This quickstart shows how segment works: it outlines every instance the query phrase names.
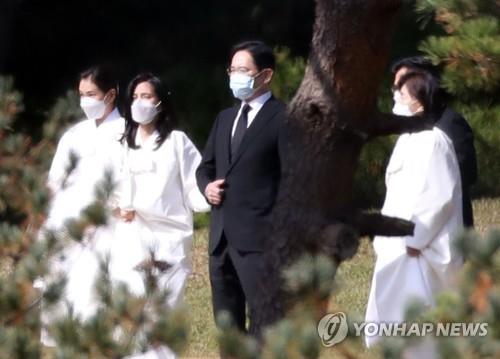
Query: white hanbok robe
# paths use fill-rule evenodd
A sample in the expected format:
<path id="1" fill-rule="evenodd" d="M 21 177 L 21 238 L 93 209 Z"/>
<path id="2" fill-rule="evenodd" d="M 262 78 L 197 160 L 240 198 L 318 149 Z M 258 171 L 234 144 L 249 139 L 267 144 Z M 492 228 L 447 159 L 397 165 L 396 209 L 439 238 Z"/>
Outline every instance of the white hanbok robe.
<path id="1" fill-rule="evenodd" d="M 191 271 L 190 254 L 193 232 L 193 211 L 206 212 L 211 208 L 197 187 L 195 173 L 201 159 L 199 152 L 185 134 L 174 130 L 157 150 L 156 141 L 158 136 L 156 132 L 143 142 L 138 134 L 135 142 L 141 147 L 135 150 L 125 147 L 123 155 L 122 180 L 117 194 L 119 207 L 123 209 L 135 211 L 135 219 L 131 222 L 117 221 L 113 237 L 108 250 L 111 256 L 110 266 L 111 278 L 116 281 L 124 281 L 135 294 L 144 294 L 143 278 L 135 267 L 154 252 L 155 259 L 169 263 L 172 267 L 159 277 L 160 286 L 169 290 L 168 304 L 171 308 L 182 304 L 187 278 Z M 175 354 L 166 346 L 161 346 L 141 354 L 136 354 L 126 359 L 175 358 Z"/>
<path id="2" fill-rule="evenodd" d="M 452 242 L 454 235 L 463 227 L 460 175 L 456 157 L 451 141 L 442 131 L 435 127 L 435 129 L 412 134 L 405 134 L 399 137 L 386 170 L 386 181 L 387 193 L 382 211 L 384 215 L 402 218 L 415 222 L 414 236 L 400 237 L 375 237 L 374 246 L 376 261 L 367 308 L 366 322 L 403 322 L 406 306 L 410 299 L 419 299 L 429 307 L 433 307 L 436 294 L 453 286 L 453 278 L 463 261 L 453 248 Z M 409 257 L 406 252 L 406 246 L 418 249 L 422 252 L 418 257 Z M 368 347 L 378 341 L 381 337 L 365 337 Z M 427 353 L 425 357 L 431 358 L 433 353 Z"/>
<path id="3" fill-rule="evenodd" d="M 122 175 L 117 195 L 118 206 L 122 209 L 135 211 L 135 218 L 132 222 L 116 221 L 112 241 L 108 250 L 111 255 L 111 274 L 114 279 L 126 282 L 132 291 L 138 294 L 144 293 L 142 277 L 135 267 L 154 252 L 155 260 L 167 262 L 173 266 L 162 277 L 163 284 L 170 290 L 169 305 L 176 306 L 182 299 L 183 290 L 187 276 L 191 272 L 190 254 L 193 232 L 193 212 L 206 212 L 211 208 L 197 187 L 195 173 L 202 156 L 186 135 L 180 131 L 172 131 L 160 147 L 156 149 L 157 132 L 153 133 L 143 144 L 138 133 L 135 142 L 141 147 L 135 150 L 124 147 L 122 157 Z"/>
<path id="4" fill-rule="evenodd" d="M 79 218 L 81 211 L 95 200 L 95 188 L 97 183 L 102 180 L 106 170 L 116 168 L 115 162 L 119 159 L 112 157 L 113 151 L 124 131 L 124 120 L 115 108 L 98 127 L 96 121 L 87 119 L 80 122 L 68 129 L 61 138 L 51 165 L 48 178 L 48 185 L 53 195 L 47 219 L 44 225 L 46 229 L 62 230 L 67 219 Z M 79 286 L 90 285 L 91 279 L 87 270 L 82 270 L 89 258 L 94 257 L 94 245 L 98 237 L 108 235 L 108 228 L 102 227 L 93 232 L 91 238 L 86 237 L 80 242 L 70 242 L 66 248 L 59 255 L 52 259 L 49 277 L 61 273 L 66 274 L 68 280 L 61 304 L 50 311 L 42 309 L 42 323 L 44 327 L 57 317 L 64 316 L 66 312 L 66 303 L 70 303 L 74 308 L 76 313 L 87 315 L 94 309 L 87 305 L 86 299 L 90 298 L 91 293 L 80 293 Z M 64 182 L 70 160 L 70 153 L 74 153 L 78 158 L 77 166 L 71 173 Z M 42 344 L 53 347 L 53 342 L 43 326 L 42 331 Z M 43 290 L 46 282 L 42 279 L 37 281 L 35 285 Z"/>
<path id="5" fill-rule="evenodd" d="M 48 178 L 48 185 L 54 195 L 46 224 L 50 228 L 60 228 L 68 218 L 78 218 L 82 209 L 89 205 L 95 198 L 94 192 L 96 183 L 102 179 L 106 168 L 113 167 L 115 159 L 111 158 L 111 148 L 116 145 L 124 131 L 124 120 L 120 115 L 116 108 L 106 118 L 100 125 L 96 126 L 95 120 L 83 120 L 66 131 L 61 138 L 51 165 Z M 75 154 L 79 160 L 76 167 L 67 179 L 63 189 L 63 182 L 65 178 L 71 152 Z"/>

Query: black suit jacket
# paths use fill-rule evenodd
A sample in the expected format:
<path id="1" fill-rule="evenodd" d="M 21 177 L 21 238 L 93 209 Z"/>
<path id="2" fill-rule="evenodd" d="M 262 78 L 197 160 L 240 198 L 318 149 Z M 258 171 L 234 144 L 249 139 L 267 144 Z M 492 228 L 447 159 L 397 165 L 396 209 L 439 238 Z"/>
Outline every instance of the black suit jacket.
<path id="1" fill-rule="evenodd" d="M 469 227 L 473 227 L 473 215 L 470 194 L 470 187 L 477 181 L 477 170 L 476 153 L 474 145 L 474 136 L 471 128 L 465 119 L 458 113 L 447 107 L 436 124 L 452 141 L 458 161 L 461 176 L 463 208 L 463 214 L 464 226 Z"/>
<path id="2" fill-rule="evenodd" d="M 276 200 L 287 143 L 286 116 L 286 106 L 272 96 L 262 107 L 246 131 L 235 157 L 230 160 L 230 145 L 232 128 L 240 106 L 236 106 L 222 111 L 216 119 L 204 150 L 201 163 L 196 172 L 198 187 L 203 194 L 208 183 L 218 179 L 226 179 L 224 196 L 221 205 L 212 207 L 210 229 L 209 250 L 212 254 L 219 242 L 223 231 L 229 244 L 241 251 L 262 251 L 270 229 L 270 214 Z"/>

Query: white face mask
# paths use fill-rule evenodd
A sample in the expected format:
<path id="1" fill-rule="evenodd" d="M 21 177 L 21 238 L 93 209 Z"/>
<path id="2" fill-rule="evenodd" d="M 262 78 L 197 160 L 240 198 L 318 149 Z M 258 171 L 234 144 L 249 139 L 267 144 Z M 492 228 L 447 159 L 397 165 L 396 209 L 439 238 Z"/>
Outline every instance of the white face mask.
<path id="1" fill-rule="evenodd" d="M 404 104 L 400 102 L 396 102 L 392 110 L 393 114 L 401 116 L 405 116 L 408 117 L 413 116 L 413 114 L 408 105 Z"/>
<path id="2" fill-rule="evenodd" d="M 156 115 L 160 112 L 158 108 L 161 102 L 156 105 L 147 100 L 142 99 L 138 99 L 133 102 L 131 108 L 131 112 L 132 118 L 136 123 L 145 125 L 151 123 L 155 119 Z"/>
<path id="3" fill-rule="evenodd" d="M 234 97 L 243 101 L 249 98 L 253 95 L 255 91 L 254 86 L 255 79 L 260 73 L 254 76 L 249 75 L 240 73 L 235 73 L 230 76 L 230 82 L 229 86 L 233 93 Z"/>
<path id="4" fill-rule="evenodd" d="M 413 114 L 409 106 L 405 104 L 401 101 L 401 92 L 398 90 L 394 92 L 393 101 L 394 99 L 394 105 L 392 109 L 393 114 L 401 116 L 405 116 L 408 117 L 413 116 Z"/>
<path id="5" fill-rule="evenodd" d="M 106 104 L 104 100 L 98 100 L 94 98 L 86 96 L 82 96 L 80 100 L 80 105 L 85 114 L 88 119 L 93 120 L 100 119 L 104 116 L 106 108 Z"/>

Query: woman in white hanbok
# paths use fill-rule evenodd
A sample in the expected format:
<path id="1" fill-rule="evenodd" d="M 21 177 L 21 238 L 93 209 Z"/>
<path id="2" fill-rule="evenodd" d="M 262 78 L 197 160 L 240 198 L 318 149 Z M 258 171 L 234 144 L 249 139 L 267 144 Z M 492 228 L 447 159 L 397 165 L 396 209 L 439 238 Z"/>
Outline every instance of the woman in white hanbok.
<path id="1" fill-rule="evenodd" d="M 117 194 L 117 211 L 119 216 L 109 248 L 111 279 L 127 283 L 132 292 L 139 295 L 144 294 L 143 278 L 138 268 L 144 265 L 153 265 L 162 273 L 159 278 L 160 286 L 169 291 L 168 306 L 175 307 L 182 303 L 187 279 L 191 269 L 189 258 L 193 233 L 193 211 L 208 211 L 210 207 L 196 185 L 195 172 L 201 160 L 199 152 L 183 132 L 173 130 L 174 120 L 166 94 L 160 80 L 152 74 L 141 74 L 132 80 L 128 92 L 128 99 L 132 105 L 126 115 L 126 130 L 122 140 L 121 178 Z M 160 358 L 175 357 L 166 346 L 150 349 L 147 353 L 133 356 L 133 358 Z M 155 259 L 152 263 L 151 253 Z"/>
<path id="2" fill-rule="evenodd" d="M 48 177 L 48 185 L 53 195 L 53 198 L 46 224 L 49 228 L 61 228 L 68 219 L 78 217 L 82 209 L 89 205 L 95 198 L 94 192 L 96 183 L 103 178 L 105 169 L 112 166 L 113 159 L 109 157 L 110 147 L 113 143 L 117 144 L 124 131 L 124 120 L 120 115 L 116 107 L 118 82 L 113 76 L 111 69 L 97 65 L 81 73 L 79 84 L 80 104 L 87 118 L 71 127 L 64 133 L 59 142 L 50 169 Z M 67 177 L 67 171 L 70 165 L 72 154 L 78 161 L 73 171 Z"/>
<path id="3" fill-rule="evenodd" d="M 61 137 L 49 171 L 48 184 L 53 196 L 44 227 L 60 233 L 64 237 L 66 221 L 80 217 L 82 211 L 95 200 L 95 189 L 98 182 L 103 179 L 106 169 L 113 166 L 110 148 L 117 144 L 124 131 L 124 120 L 120 115 L 116 107 L 118 83 L 111 68 L 103 66 L 95 66 L 81 73 L 79 83 L 80 105 L 87 118 L 70 127 Z M 107 229 L 101 228 L 87 233 L 81 242 L 69 241 L 61 253 L 51 260 L 50 276 L 60 273 L 66 274 L 68 279 L 61 305 L 50 311 L 42 309 L 42 342 L 46 345 L 51 346 L 56 345 L 48 335 L 45 326 L 51 322 L 55 316 L 65 315 L 66 302 L 79 304 L 78 288 L 91 280 L 82 268 L 89 257 L 93 256 L 94 239 L 105 233 Z M 85 303 L 79 307 L 74 307 L 77 312 L 88 314 L 89 307 Z M 77 159 L 76 166 L 68 175 L 72 156 Z M 39 280 L 34 284 L 43 290 L 46 280 Z"/>
<path id="4" fill-rule="evenodd" d="M 374 242 L 376 261 L 368 303 L 366 317 L 366 322 L 386 322 L 399 323 L 404 321 L 405 310 L 411 300 L 418 300 L 428 307 L 432 307 L 439 292 L 453 287 L 455 274 L 462 264 L 462 259 L 455 250 L 452 243 L 453 237 L 462 227 L 462 209 L 460 175 L 454 148 L 449 138 L 438 127 L 429 130 L 400 136 L 396 144 L 386 171 L 386 181 L 387 193 L 382 211 L 384 215 L 406 219 L 415 223 L 415 227 L 413 236 L 397 237 L 375 237 Z M 411 116 L 422 112 L 429 113 L 436 104 L 437 83 L 430 75 L 423 73 L 407 73 L 399 82 L 399 89 L 395 93 L 394 113 L 401 116 Z M 404 352 L 404 358 L 434 358 L 437 354 L 431 339 Z M 381 337 L 376 336 L 366 336 L 367 346 L 375 344 Z"/>
<path id="5" fill-rule="evenodd" d="M 195 171 L 201 159 L 198 150 L 184 133 L 173 129 L 174 122 L 167 95 L 159 79 L 151 74 L 141 74 L 132 81 L 129 87 L 130 112 L 126 116 L 126 130 L 122 140 L 122 153 L 121 178 L 117 194 L 118 215 L 121 219 L 116 225 L 112 246 L 112 268 L 116 267 L 115 276 L 127 282 L 135 292 L 143 292 L 142 281 L 136 268 L 153 254 L 156 261 L 171 266 L 165 279 L 171 292 L 169 304 L 175 307 L 182 299 L 182 292 L 190 266 L 189 254 L 193 232 L 193 211 L 202 212 L 208 211 L 210 207 L 196 186 Z M 170 279 L 176 277 L 180 280 Z"/>

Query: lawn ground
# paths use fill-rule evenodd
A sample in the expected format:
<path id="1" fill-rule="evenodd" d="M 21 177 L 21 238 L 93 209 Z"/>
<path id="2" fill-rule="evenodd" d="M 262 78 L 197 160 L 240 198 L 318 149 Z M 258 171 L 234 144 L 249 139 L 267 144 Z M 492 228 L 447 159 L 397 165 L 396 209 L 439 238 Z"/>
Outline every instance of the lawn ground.
<path id="1" fill-rule="evenodd" d="M 182 354 L 182 358 L 214 358 L 218 357 L 216 338 L 216 330 L 214 325 L 211 304 L 210 284 L 208 276 L 207 239 L 208 234 L 206 227 L 196 231 L 194 241 L 192 257 L 193 263 L 193 273 L 189 281 L 187 291 L 187 300 L 191 325 L 189 345 L 186 351 Z M 330 299 L 330 309 L 346 311 L 349 315 L 363 318 L 369 291 L 374 260 L 371 244 L 368 240 L 363 240 L 357 255 L 351 260 L 343 263 L 340 268 L 336 277 L 337 289 Z M 483 234 L 492 227 L 500 228 L 500 198 L 475 200 L 473 204 L 476 223 L 476 230 Z M 355 346 L 355 352 L 360 358 L 375 359 L 380 357 L 376 350 L 367 351 L 360 342 Z M 333 349 L 324 349 L 321 359 L 334 359 L 338 357 Z"/>

